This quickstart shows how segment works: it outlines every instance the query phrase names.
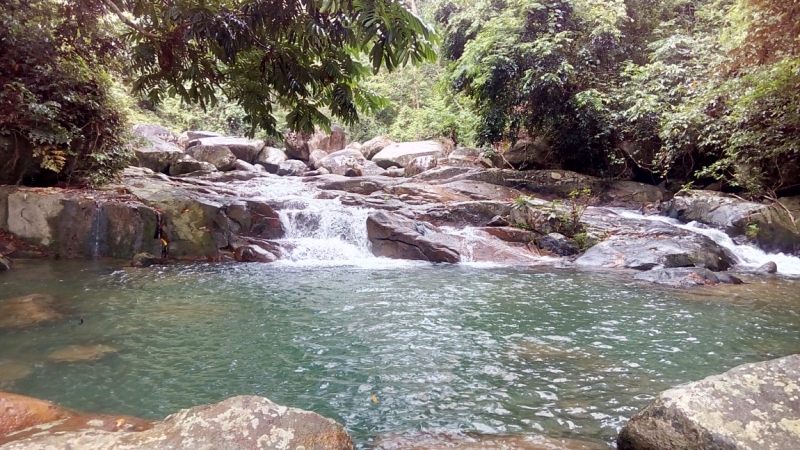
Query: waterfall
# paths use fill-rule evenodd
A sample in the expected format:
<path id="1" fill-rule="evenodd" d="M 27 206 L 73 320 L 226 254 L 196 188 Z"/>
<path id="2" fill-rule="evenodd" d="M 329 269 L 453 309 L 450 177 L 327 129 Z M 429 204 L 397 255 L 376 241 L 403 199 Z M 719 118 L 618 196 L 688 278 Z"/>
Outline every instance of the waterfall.
<path id="1" fill-rule="evenodd" d="M 741 245 L 737 244 L 723 231 L 705 226 L 696 222 L 683 224 L 677 220 L 662 216 L 645 216 L 632 211 L 616 211 L 619 216 L 634 219 L 642 219 L 666 223 L 682 229 L 706 236 L 732 253 L 740 266 L 747 269 L 754 269 L 770 261 L 777 264 L 779 274 L 796 276 L 800 275 L 800 258 L 782 253 L 768 254 L 755 246 L 747 244 Z"/>

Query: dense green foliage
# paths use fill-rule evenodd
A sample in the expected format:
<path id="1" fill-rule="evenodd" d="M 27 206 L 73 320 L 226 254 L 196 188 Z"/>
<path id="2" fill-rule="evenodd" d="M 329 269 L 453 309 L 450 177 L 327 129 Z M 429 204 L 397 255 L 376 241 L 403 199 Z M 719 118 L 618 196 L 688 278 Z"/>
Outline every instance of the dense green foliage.
<path id="1" fill-rule="evenodd" d="M 96 11 L 73 8 L 68 4 L 39 0 L 28 1 L 5 0 L 0 11 L 0 164 L 0 183 L 52 184 L 58 181 L 93 184 L 106 181 L 125 165 L 128 152 L 124 145 L 126 140 L 123 122 L 109 96 L 110 82 L 104 71 L 97 68 L 111 65 L 117 49 L 115 40 L 107 33 L 108 27 L 98 21 Z"/>
<path id="2" fill-rule="evenodd" d="M 800 75 L 798 55 L 800 4 L 773 0 L 613 0 L 464 1 L 448 0 L 441 4 L 436 17 L 446 30 L 442 54 L 451 61 L 449 77 L 454 89 L 473 98 L 482 122 L 477 132 L 481 141 L 501 146 L 523 137 L 543 138 L 551 144 L 559 163 L 566 168 L 606 176 L 632 176 L 655 181 L 662 178 L 721 180 L 730 186 L 744 188 L 752 192 L 790 188 L 800 184 L 798 160 L 800 145 Z"/>

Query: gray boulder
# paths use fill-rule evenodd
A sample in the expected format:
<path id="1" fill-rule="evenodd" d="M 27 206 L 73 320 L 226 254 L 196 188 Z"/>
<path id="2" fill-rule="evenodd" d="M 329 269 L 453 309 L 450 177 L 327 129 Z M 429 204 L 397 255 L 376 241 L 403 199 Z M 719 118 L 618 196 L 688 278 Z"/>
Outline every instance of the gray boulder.
<path id="1" fill-rule="evenodd" d="M 196 160 L 188 155 L 185 155 L 169 166 L 169 174 L 172 176 L 178 176 L 198 172 L 208 173 L 217 171 L 217 168 L 213 164 L 206 162 Z"/>
<path id="2" fill-rule="evenodd" d="M 433 141 L 421 141 L 419 142 L 411 142 L 397 143 L 389 145 L 373 156 L 371 160 L 384 169 L 394 166 L 404 168 L 414 159 L 421 156 L 432 156 L 436 158 L 444 156 L 444 148 L 439 142 Z"/>
<path id="3" fill-rule="evenodd" d="M 177 139 L 177 143 L 180 148 L 185 150 L 187 148 L 187 144 L 192 141 L 203 138 L 216 137 L 222 137 L 222 135 L 218 133 L 209 131 L 196 131 L 192 130 L 183 132 Z"/>
<path id="4" fill-rule="evenodd" d="M 460 256 L 458 252 L 458 243 L 448 242 L 447 236 L 437 232 L 429 225 L 419 222 L 412 221 L 385 212 L 379 211 L 369 215 L 367 219 L 367 229 L 368 237 L 372 245 L 372 252 L 377 256 L 400 259 L 420 260 L 434 262 L 456 263 L 460 261 Z"/>
<path id="5" fill-rule="evenodd" d="M 426 171 L 434 168 L 438 166 L 438 161 L 436 157 L 428 155 L 429 156 L 423 156 L 417 157 L 410 161 L 406 167 L 405 166 L 404 175 L 406 177 L 412 177 Z"/>
<path id="6" fill-rule="evenodd" d="M 216 145 L 215 146 L 203 145 L 198 145 L 187 149 L 186 154 L 198 161 L 210 163 L 218 170 L 222 171 L 233 170 L 236 164 L 237 158 L 228 147 Z"/>
<path id="7" fill-rule="evenodd" d="M 767 252 L 779 252 L 790 253 L 800 249 L 800 233 L 790 215 L 781 208 L 770 205 L 746 201 L 715 192 L 694 190 L 679 194 L 670 201 L 662 204 L 661 209 L 664 214 L 685 222 L 696 221 L 722 229 L 730 236 L 746 236 Z"/>
<path id="8" fill-rule="evenodd" d="M 443 162 L 440 162 L 440 165 L 446 165 L 458 167 L 477 168 L 490 168 L 495 166 L 494 162 L 489 158 L 485 156 L 485 149 L 472 148 L 458 147 L 449 154 L 447 158 L 443 158 Z"/>
<path id="9" fill-rule="evenodd" d="M 769 274 L 773 274 L 777 272 L 778 268 L 777 269 L 777 264 L 774 262 L 770 261 L 757 268 L 755 271 L 757 273 Z"/>
<path id="10" fill-rule="evenodd" d="M 587 267 L 622 268 L 641 270 L 647 270 L 658 267 L 668 268 L 685 267 L 701 267 L 716 271 L 725 271 L 735 263 L 733 257 L 712 240 L 704 236 L 669 226 L 651 227 L 640 234 L 632 235 L 617 234 L 592 247 L 576 260 L 577 265 Z"/>
<path id="11" fill-rule="evenodd" d="M 176 161 L 183 155 L 183 151 L 176 145 L 177 138 L 172 132 L 165 128 L 157 125 L 147 125 L 137 124 L 132 127 L 132 132 L 138 138 L 134 142 L 134 154 L 138 163 L 138 166 L 148 168 L 156 172 L 166 173 L 170 165 Z"/>
<path id="12" fill-rule="evenodd" d="M 280 164 L 277 171 L 277 175 L 284 176 L 301 176 L 309 169 L 304 162 L 297 160 L 288 160 L 281 163 Z"/>
<path id="13" fill-rule="evenodd" d="M 268 173 L 277 173 L 279 168 L 282 163 L 288 160 L 287 155 L 282 150 L 272 147 L 265 147 L 256 158 L 254 164 L 262 166 Z"/>
<path id="14" fill-rule="evenodd" d="M 622 429 L 617 440 L 618 450 L 713 450 L 800 449 L 800 386 L 800 354 L 769 361 L 738 366 L 720 375 L 711 376 L 699 381 L 679 386 L 662 393 L 644 409 L 633 416 Z"/>
<path id="15" fill-rule="evenodd" d="M 315 169 L 319 169 L 321 167 L 321 161 L 329 154 L 321 150 L 315 150 L 310 153 L 309 158 L 309 166 Z"/>
<path id="16" fill-rule="evenodd" d="M 145 267 L 149 267 L 155 264 L 163 264 L 164 260 L 153 255 L 149 253 L 138 253 L 132 258 L 131 263 L 131 267 L 138 267 L 142 268 Z"/>
<path id="17" fill-rule="evenodd" d="M 270 263 L 275 261 L 279 258 L 274 254 L 256 245 L 247 245 L 236 248 L 234 252 L 234 258 L 240 262 L 255 262 Z"/>
<path id="18" fill-rule="evenodd" d="M 256 166 L 248 163 L 237 158 L 235 162 L 232 170 L 236 170 L 248 172 L 253 172 L 266 171 L 261 165 Z"/>
<path id="19" fill-rule="evenodd" d="M 363 155 L 366 159 L 371 160 L 378 153 L 386 147 L 395 143 L 395 142 L 384 136 L 378 136 L 364 143 L 359 149 Z"/>
<path id="20" fill-rule="evenodd" d="M 278 405 L 263 397 L 249 396 L 240 396 L 230 398 L 219 403 L 194 407 L 177 412 L 149 429 L 129 431 L 122 424 L 111 430 L 91 429 L 65 430 L 57 425 L 56 431 L 46 431 L 50 428 L 45 424 L 39 432 L 31 434 L 27 437 L 4 445 L 3 450 L 37 449 L 42 450 L 71 449 L 75 450 L 104 449 L 128 450 L 221 449 L 253 450 L 262 449 L 355 450 L 354 444 L 342 425 L 312 412 Z"/>
<path id="21" fill-rule="evenodd" d="M 244 138 L 234 137 L 208 137 L 194 140 L 187 143 L 187 150 L 192 147 L 199 145 L 210 146 L 223 146 L 228 147 L 231 152 L 239 159 L 252 164 L 265 146 L 264 142 L 260 140 L 252 140 Z"/>
<path id="22" fill-rule="evenodd" d="M 373 161 L 367 160 L 362 163 L 362 176 L 389 176 L 388 171 L 382 168 L 373 162 Z"/>

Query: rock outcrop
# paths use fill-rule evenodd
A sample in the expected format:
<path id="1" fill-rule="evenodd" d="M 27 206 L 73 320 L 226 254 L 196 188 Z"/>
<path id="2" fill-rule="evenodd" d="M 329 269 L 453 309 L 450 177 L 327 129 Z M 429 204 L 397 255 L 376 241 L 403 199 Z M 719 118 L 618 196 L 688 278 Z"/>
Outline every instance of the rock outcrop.
<path id="1" fill-rule="evenodd" d="M 2 393 L 0 397 L 0 407 L 6 411 L 0 417 L 0 442 L 8 442 L 0 448 L 7 450 L 27 449 L 54 450 L 58 449 L 89 450 L 101 448 L 118 450 L 231 449 L 246 450 L 277 449 L 354 450 L 353 442 L 342 426 L 313 412 L 280 406 L 263 397 L 249 396 L 232 397 L 219 403 L 194 407 L 180 411 L 157 423 L 127 417 L 82 415 L 39 400 Z"/>
<path id="2" fill-rule="evenodd" d="M 620 433 L 617 442 L 618 450 L 675 450 L 679 449 L 708 450 L 800 449 L 800 354 L 774 360 L 739 366 L 724 373 L 670 389 L 662 393 L 644 409 L 633 416 Z"/>
<path id="3" fill-rule="evenodd" d="M 384 212 L 377 212 L 370 215 L 367 220 L 367 233 L 372 246 L 372 250 L 375 255 L 396 259 L 420 260 L 434 262 L 456 263 L 460 261 L 460 256 L 453 242 L 447 242 L 447 237 L 426 224 L 407 220 Z"/>
<path id="4" fill-rule="evenodd" d="M 731 237 L 746 236 L 767 252 L 778 252 L 791 253 L 800 250 L 800 232 L 789 214 L 780 207 L 747 201 L 715 192 L 694 190 L 682 193 L 670 201 L 661 205 L 661 209 L 664 214 L 684 222 L 696 221 L 722 229 Z"/>

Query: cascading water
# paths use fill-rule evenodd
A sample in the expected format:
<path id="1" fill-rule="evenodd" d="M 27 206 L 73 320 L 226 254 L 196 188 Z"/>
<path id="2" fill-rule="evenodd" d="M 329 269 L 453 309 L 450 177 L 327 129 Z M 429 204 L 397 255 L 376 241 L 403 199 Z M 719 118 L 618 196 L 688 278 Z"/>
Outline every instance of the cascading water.
<path id="1" fill-rule="evenodd" d="M 644 216 L 636 212 L 620 210 L 615 212 L 622 217 L 655 221 L 666 223 L 682 229 L 706 236 L 721 246 L 729 250 L 736 258 L 740 266 L 752 269 L 756 268 L 768 262 L 774 262 L 778 266 L 778 274 L 794 276 L 800 276 L 800 258 L 781 253 L 773 254 L 768 254 L 753 245 L 738 245 L 727 234 L 720 230 L 707 227 L 695 222 L 684 224 L 677 220 L 662 216 Z"/>

